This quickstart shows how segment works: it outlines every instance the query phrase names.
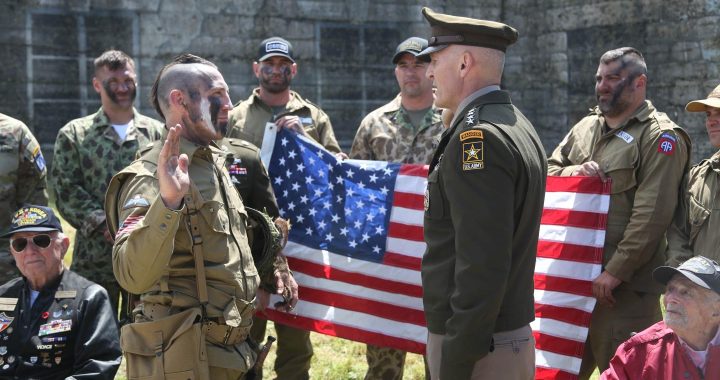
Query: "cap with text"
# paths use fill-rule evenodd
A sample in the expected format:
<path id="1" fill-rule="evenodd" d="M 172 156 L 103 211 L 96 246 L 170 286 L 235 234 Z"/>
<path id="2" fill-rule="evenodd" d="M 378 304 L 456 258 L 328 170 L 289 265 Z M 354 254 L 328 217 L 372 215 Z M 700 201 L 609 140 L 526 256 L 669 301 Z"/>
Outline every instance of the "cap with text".
<path id="1" fill-rule="evenodd" d="M 61 223 L 51 208 L 45 206 L 33 205 L 28 205 L 21 208 L 14 213 L 9 229 L 3 233 L 0 237 L 6 237 L 19 232 L 37 232 L 62 231 Z"/>
<path id="2" fill-rule="evenodd" d="M 720 85 L 716 86 L 705 99 L 692 101 L 688 103 L 685 107 L 687 111 L 692 112 L 705 112 L 707 109 L 707 107 L 720 108 Z"/>
<path id="3" fill-rule="evenodd" d="M 429 23 L 432 31 L 432 35 L 429 40 L 429 47 L 421 52 L 421 57 L 440 50 L 452 44 L 475 46 L 489 48 L 505 52 L 507 47 L 517 41 L 518 37 L 517 30 L 505 24 L 499 22 L 469 18 L 438 13 L 427 7 L 423 7 L 422 12 Z"/>
<path id="4" fill-rule="evenodd" d="M 425 49 L 428 47 L 428 42 L 426 39 L 418 37 L 410 37 L 399 44 L 397 47 L 394 55 L 392 61 L 393 64 L 397 64 L 403 54 L 407 53 L 411 54 L 416 57 Z M 431 59 L 426 55 L 418 58 L 427 62 Z"/>
<path id="5" fill-rule="evenodd" d="M 293 56 L 293 51 L 291 43 L 280 37 L 271 37 L 262 41 L 258 47 L 257 62 L 261 62 L 271 57 L 276 56 L 284 57 L 295 63 Z"/>
<path id="6" fill-rule="evenodd" d="M 674 275 L 679 274 L 684 276 L 694 283 L 702 287 L 713 291 L 720 294 L 720 267 L 718 263 L 703 256 L 695 256 L 682 263 L 677 269 L 669 266 L 663 266 L 656 268 L 653 272 L 653 278 L 658 282 L 666 285 Z"/>

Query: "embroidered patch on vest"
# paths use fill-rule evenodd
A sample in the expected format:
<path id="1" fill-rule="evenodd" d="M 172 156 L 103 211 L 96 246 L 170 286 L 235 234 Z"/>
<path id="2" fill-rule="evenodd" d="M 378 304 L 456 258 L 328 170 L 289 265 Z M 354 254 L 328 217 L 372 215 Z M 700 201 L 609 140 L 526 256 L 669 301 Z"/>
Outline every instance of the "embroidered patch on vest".
<path id="1" fill-rule="evenodd" d="M 671 155 L 674 153 L 676 140 L 675 136 L 668 133 L 663 133 L 659 140 L 657 151 L 660 153 L 667 155 Z"/>
<path id="2" fill-rule="evenodd" d="M 631 143 L 634 139 L 634 137 L 625 131 L 620 131 L 615 135 L 618 137 L 622 139 L 627 143 Z"/>

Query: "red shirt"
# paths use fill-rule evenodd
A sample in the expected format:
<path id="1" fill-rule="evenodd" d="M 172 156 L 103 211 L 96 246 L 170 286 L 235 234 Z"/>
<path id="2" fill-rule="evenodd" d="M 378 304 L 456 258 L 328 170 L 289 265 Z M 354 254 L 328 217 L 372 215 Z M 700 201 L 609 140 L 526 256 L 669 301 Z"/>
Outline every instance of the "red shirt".
<path id="1" fill-rule="evenodd" d="M 632 337 L 620 345 L 611 361 L 608 369 L 602 373 L 601 380 L 646 379 L 660 380 L 664 379 L 671 380 L 720 379 L 720 346 L 711 345 L 708 349 L 704 375 L 695 365 L 686 352 L 676 334 L 661 321 Z"/>

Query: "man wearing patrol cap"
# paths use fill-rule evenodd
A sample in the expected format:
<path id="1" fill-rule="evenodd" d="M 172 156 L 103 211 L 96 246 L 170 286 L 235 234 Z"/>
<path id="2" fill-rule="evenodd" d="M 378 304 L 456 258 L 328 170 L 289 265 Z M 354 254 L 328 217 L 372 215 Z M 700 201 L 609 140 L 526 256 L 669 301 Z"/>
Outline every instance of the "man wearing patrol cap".
<path id="1" fill-rule="evenodd" d="M 716 195 L 720 190 L 720 151 L 709 158 L 702 161 L 691 169 L 688 178 L 688 182 L 684 189 L 684 195 L 678 205 L 673 223 L 668 231 L 668 249 L 667 253 L 669 265 L 676 265 L 691 257 L 700 255 L 708 257 L 714 260 L 720 260 L 720 253 L 717 248 L 720 244 L 720 236 L 717 232 L 720 228 L 720 214 L 714 211 L 716 203 Z M 686 105 L 687 112 L 704 112 L 706 116 L 706 128 L 710 142 L 716 149 L 720 148 L 720 84 L 705 99 L 692 101 Z"/>
<path id="2" fill-rule="evenodd" d="M 432 58 L 426 74 L 437 86 L 435 105 L 453 111 L 454 117 L 431 161 L 425 200 L 424 232 L 427 248 L 422 264 L 422 275 L 424 307 L 429 332 L 427 354 L 432 379 L 534 379 L 534 339 L 529 324 L 534 318 L 533 276 L 540 220 L 543 205 L 546 173 L 545 152 L 533 126 L 512 103 L 508 93 L 500 89 L 506 47 L 516 41 L 519 33 L 511 27 L 501 23 L 440 14 L 424 7 L 423 12 L 432 29 L 429 47 L 421 53 Z"/>
<path id="3" fill-rule="evenodd" d="M 395 74 L 401 93 L 389 103 L 373 111 L 363 119 L 357 132 L 351 148 L 350 158 L 355 159 L 391 161 L 391 162 L 429 164 L 443 129 L 441 120 L 440 109 L 433 105 L 434 100 L 432 83 L 426 76 L 429 57 L 417 57 L 428 45 L 427 40 L 417 37 L 410 37 L 399 44 L 391 61 L 395 66 Z M 406 353 L 400 350 L 367 344 L 366 356 L 369 367 L 365 379 L 381 379 L 385 380 L 402 379 Z"/>
<path id="4" fill-rule="evenodd" d="M 663 299 L 666 312 L 663 320 L 634 335 L 619 347 L 610 362 L 610 366 L 600 377 L 605 380 L 618 379 L 720 379 L 720 266 L 714 261 L 702 256 L 697 256 L 686 261 L 677 268 L 666 266 L 656 268 L 653 272 L 653 279 L 666 287 Z"/>
<path id="5" fill-rule="evenodd" d="M 258 47 L 257 59 L 253 64 L 253 71 L 259 82 L 259 87 L 253 90 L 249 98 L 236 104 L 229 116 L 229 131 L 227 137 L 240 138 L 258 147 L 262 147 L 264 132 L 267 123 L 273 123 L 280 128 L 289 128 L 309 137 L 318 142 L 334 154 L 340 152 L 329 117 L 317 106 L 290 89 L 291 82 L 298 72 L 291 43 L 281 37 L 271 37 L 262 41 Z"/>
<path id="6" fill-rule="evenodd" d="M 114 313 L 105 289 L 64 267 L 62 260 L 71 242 L 62 232 L 61 224 L 51 208 L 37 205 L 26 205 L 15 212 L 8 230 L 3 232 L 2 237 L 10 237 L 10 250 L 22 275 L 0 287 L 0 378 L 34 378 L 51 379 L 76 378 L 113 379 L 118 369 L 122 355 Z"/>
<path id="7" fill-rule="evenodd" d="M 595 78 L 596 107 L 570 130 L 548 160 L 550 175 L 573 176 L 596 176 L 602 179 L 611 178 L 610 205 L 603 252 L 603 265 L 601 273 L 593 280 L 592 290 L 597 302 L 593 311 L 579 375 L 581 379 L 589 379 L 596 366 L 603 371 L 620 343 L 633 333 L 644 329 L 661 319 L 659 299 L 662 289 L 651 277 L 652 270 L 665 262 L 666 239 L 665 234 L 671 222 L 679 196 L 682 178 L 688 169 L 690 144 L 688 135 L 666 115 L 658 111 L 646 96 L 648 73 L 645 61 L 640 51 L 630 46 L 607 51 L 600 58 Z"/>

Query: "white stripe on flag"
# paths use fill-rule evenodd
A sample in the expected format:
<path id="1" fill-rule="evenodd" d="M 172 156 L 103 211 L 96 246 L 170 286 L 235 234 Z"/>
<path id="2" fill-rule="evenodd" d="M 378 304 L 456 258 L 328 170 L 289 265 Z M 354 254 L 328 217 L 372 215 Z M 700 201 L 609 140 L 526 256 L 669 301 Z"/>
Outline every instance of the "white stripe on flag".
<path id="1" fill-rule="evenodd" d="M 597 230 L 582 228 L 543 224 L 540 227 L 539 240 L 552 241 L 563 243 L 587 246 L 596 247 L 600 248 L 604 246 L 605 234 L 605 230 Z"/>
<path id="2" fill-rule="evenodd" d="M 404 239 L 388 237 L 387 242 L 386 251 L 394 253 L 417 258 L 421 258 L 425 252 L 426 246 L 426 242 L 421 242 Z"/>
<path id="3" fill-rule="evenodd" d="M 424 211 L 400 207 L 393 207 L 391 211 L 390 222 L 397 222 L 409 225 L 418 226 L 423 226 Z"/>
<path id="4" fill-rule="evenodd" d="M 364 160 L 352 159 L 348 159 L 343 161 L 345 163 L 352 164 L 356 166 L 361 169 L 365 169 L 382 170 L 388 166 L 388 162 L 384 161 L 376 161 Z"/>
<path id="5" fill-rule="evenodd" d="M 544 207 L 550 209 L 566 209 L 576 211 L 580 211 L 600 213 L 607 213 L 609 206 L 610 199 L 609 195 L 589 194 L 566 192 L 546 192 L 545 196 Z"/>
<path id="6" fill-rule="evenodd" d="M 560 292 L 535 289 L 534 292 L 534 298 L 537 303 L 548 305 L 573 308 L 590 313 L 593 311 L 595 304 L 595 298 L 569 293 Z"/>
<path id="7" fill-rule="evenodd" d="M 581 363 L 581 358 L 574 357 L 537 349 L 535 352 L 536 358 L 535 362 L 537 366 L 552 369 L 558 369 L 577 375 L 579 371 Z"/>
<path id="8" fill-rule="evenodd" d="M 326 290 L 331 290 L 331 292 L 390 304 L 396 306 L 409 308 L 422 311 L 423 305 L 421 298 L 386 292 L 344 282 L 331 280 L 315 277 L 298 272 L 293 272 L 295 279 L 305 287 L 316 289 L 321 291 Z"/>
<path id="9" fill-rule="evenodd" d="M 427 329 L 423 326 L 391 320 L 363 313 L 300 300 L 292 312 L 300 316 L 318 320 L 327 321 L 339 325 L 343 325 L 412 341 L 424 344 L 426 343 Z M 273 305 L 277 302 L 283 301 L 281 297 L 272 294 L 269 308 L 274 308 Z"/>
<path id="10" fill-rule="evenodd" d="M 539 273 L 547 275 L 582 280 L 591 281 L 601 274 L 601 264 L 590 264 L 566 260 L 538 257 L 536 260 L 535 273 Z"/>
<path id="11" fill-rule="evenodd" d="M 409 193 L 414 194 L 424 195 L 427 184 L 426 177 L 403 175 L 398 175 L 396 181 L 395 192 Z"/>
<path id="12" fill-rule="evenodd" d="M 547 318 L 537 318 L 529 324 L 533 331 L 539 331 L 543 334 L 564 338 L 584 343 L 587 337 L 588 328 L 582 326 L 559 321 Z"/>
<path id="13" fill-rule="evenodd" d="M 296 257 L 300 259 L 322 265 L 331 266 L 339 270 L 373 276 L 379 278 L 408 284 L 412 285 L 421 286 L 421 279 L 419 271 L 385 265 L 368 261 L 355 259 L 323 250 L 316 250 L 294 242 L 289 241 L 283 251 L 284 254 L 289 257 Z"/>

